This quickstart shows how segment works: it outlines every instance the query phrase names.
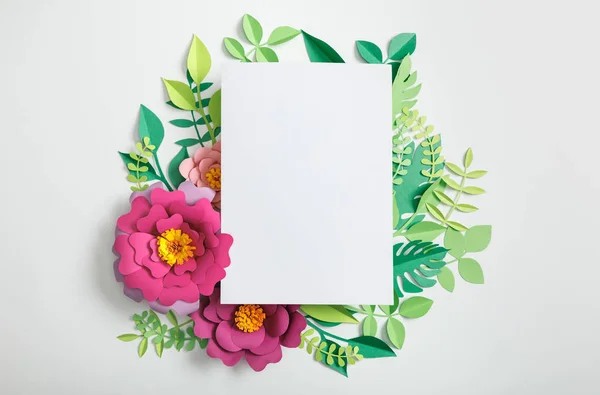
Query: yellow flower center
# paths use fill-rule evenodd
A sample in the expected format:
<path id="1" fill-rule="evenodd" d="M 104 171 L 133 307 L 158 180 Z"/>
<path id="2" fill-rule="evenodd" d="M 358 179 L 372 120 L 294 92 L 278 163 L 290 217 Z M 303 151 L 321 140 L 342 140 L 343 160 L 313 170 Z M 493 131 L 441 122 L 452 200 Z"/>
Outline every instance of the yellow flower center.
<path id="1" fill-rule="evenodd" d="M 235 313 L 235 323 L 237 328 L 244 332 L 249 333 L 256 331 L 262 327 L 264 319 L 267 317 L 260 305 L 241 305 Z"/>
<path id="2" fill-rule="evenodd" d="M 194 255 L 195 246 L 191 245 L 193 241 L 188 235 L 180 230 L 170 229 L 157 236 L 158 254 L 162 261 L 172 266 L 175 264 L 181 265 Z"/>
<path id="3" fill-rule="evenodd" d="M 221 169 L 219 168 L 213 168 L 208 172 L 206 174 L 206 178 L 209 184 L 210 188 L 214 189 L 215 190 L 220 190 L 221 188 Z"/>

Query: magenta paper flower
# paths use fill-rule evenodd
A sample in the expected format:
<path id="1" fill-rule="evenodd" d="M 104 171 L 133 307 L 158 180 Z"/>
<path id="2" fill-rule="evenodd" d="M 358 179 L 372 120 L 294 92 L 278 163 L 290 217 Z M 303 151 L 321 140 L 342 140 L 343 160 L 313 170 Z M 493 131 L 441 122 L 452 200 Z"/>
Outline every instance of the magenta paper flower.
<path id="1" fill-rule="evenodd" d="M 300 343 L 300 334 L 306 326 L 306 318 L 298 312 L 299 305 L 229 305 L 220 303 L 220 289 L 217 288 L 210 298 L 202 297 L 199 310 L 189 315 L 194 321 L 194 331 L 196 336 L 202 338 L 208 338 L 207 354 L 213 358 L 219 358 L 227 366 L 232 366 L 236 364 L 244 357 L 252 369 L 256 371 L 262 371 L 268 363 L 278 363 L 282 357 L 282 351 L 281 346 L 292 348 L 298 347 Z"/>
<path id="2" fill-rule="evenodd" d="M 115 263 L 115 273 L 118 281 L 124 282 L 124 294 L 137 301 L 147 300 L 151 308 L 164 313 L 172 309 L 182 316 L 198 310 L 200 295 L 209 295 L 213 293 L 216 284 L 225 277 L 225 268 L 230 265 L 229 250 L 233 241 L 231 235 L 220 233 L 220 214 L 213 209 L 210 202 L 214 196 L 214 191 L 207 188 L 197 188 L 189 181 L 181 184 L 177 191 L 167 192 L 161 183 L 152 184 L 146 191 L 133 193 L 131 197 L 131 211 L 117 220 L 117 232 L 113 249 L 119 257 Z"/>
<path id="3" fill-rule="evenodd" d="M 217 142 L 213 147 L 202 147 L 198 149 L 192 157 L 182 161 L 179 167 L 179 170 L 183 177 L 187 178 L 198 187 L 208 187 L 214 190 L 216 193 L 212 203 L 216 208 L 221 208 L 221 142 Z"/>

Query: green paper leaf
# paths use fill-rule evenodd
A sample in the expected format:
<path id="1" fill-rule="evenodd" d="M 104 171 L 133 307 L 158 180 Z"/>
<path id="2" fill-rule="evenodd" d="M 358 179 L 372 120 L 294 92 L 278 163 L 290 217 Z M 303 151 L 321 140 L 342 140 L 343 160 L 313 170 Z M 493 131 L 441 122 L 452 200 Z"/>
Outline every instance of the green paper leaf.
<path id="1" fill-rule="evenodd" d="M 280 26 L 273 30 L 268 39 L 267 44 L 272 46 L 281 44 L 291 40 L 300 34 L 300 30 L 298 30 L 288 26 Z"/>
<path id="2" fill-rule="evenodd" d="M 455 287 L 455 280 L 454 275 L 452 271 L 446 267 L 443 267 L 437 277 L 437 279 L 440 284 L 443 288 L 449 292 L 453 292 L 453 291 Z"/>
<path id="3" fill-rule="evenodd" d="M 478 209 L 478 208 L 472 205 L 466 204 L 457 204 L 456 207 L 456 209 L 462 212 L 468 212 L 466 213 L 477 211 Z"/>
<path id="4" fill-rule="evenodd" d="M 368 63 L 375 64 L 381 64 L 383 60 L 382 50 L 375 44 L 371 42 L 367 41 L 357 40 L 356 45 L 357 49 L 362 58 Z"/>
<path id="5" fill-rule="evenodd" d="M 319 39 L 309 34 L 302 30 L 301 33 L 302 33 L 307 53 L 311 62 L 341 63 L 344 63 L 344 61 L 341 57 L 330 45 Z"/>
<path id="6" fill-rule="evenodd" d="M 430 309 L 433 303 L 431 299 L 419 296 L 415 296 L 410 298 L 406 300 L 400 305 L 399 314 L 404 317 L 409 318 L 419 318 L 425 315 Z"/>
<path id="7" fill-rule="evenodd" d="M 178 326 L 178 322 L 176 317 L 173 311 L 171 310 L 169 310 L 166 315 L 170 323 L 175 326 Z"/>
<path id="8" fill-rule="evenodd" d="M 155 343 L 155 349 L 157 354 L 159 358 L 161 358 L 163 353 L 164 347 L 164 338 L 159 341 L 161 342 Z"/>
<path id="9" fill-rule="evenodd" d="M 468 186 L 463 188 L 463 192 L 467 194 L 473 195 L 477 195 L 485 193 L 485 192 L 486 191 L 481 188 L 473 186 Z"/>
<path id="10" fill-rule="evenodd" d="M 343 363 L 343 365 L 338 363 L 337 359 L 333 359 L 331 356 L 323 357 L 323 353 L 318 350 L 331 350 L 333 345 L 335 350 L 341 346 L 337 343 L 328 339 L 323 339 L 319 348 L 315 354 L 315 359 L 319 362 L 328 367 L 347 377 L 347 368 L 348 364 Z"/>
<path id="11" fill-rule="evenodd" d="M 445 164 L 447 168 L 448 168 L 453 172 L 458 175 L 461 176 L 465 175 L 464 171 L 458 166 L 452 163 L 448 162 L 445 163 Z"/>
<path id="12" fill-rule="evenodd" d="M 398 208 L 396 204 L 395 199 L 392 199 L 392 205 L 393 219 L 392 224 L 393 229 L 396 229 L 398 222 L 400 219 L 400 214 Z"/>
<path id="13" fill-rule="evenodd" d="M 473 158 L 473 153 L 471 148 L 469 148 L 466 152 L 465 154 L 464 161 L 465 168 L 467 168 L 471 165 Z"/>
<path id="14" fill-rule="evenodd" d="M 143 105 L 141 105 L 139 115 L 139 132 L 140 140 L 144 140 L 144 138 L 149 138 L 152 144 L 156 146 L 157 148 L 160 147 L 164 137 L 164 129 L 161 121 L 153 112 Z"/>
<path id="15" fill-rule="evenodd" d="M 485 170 L 476 170 L 474 171 L 468 172 L 466 175 L 467 178 L 474 179 L 480 178 L 487 174 L 487 171 Z"/>
<path id="16" fill-rule="evenodd" d="M 207 75 L 211 67 L 211 57 L 209 52 L 203 42 L 194 34 L 188 54 L 187 63 L 188 72 L 192 79 L 196 84 L 200 84 Z"/>
<path id="17" fill-rule="evenodd" d="M 392 116 L 394 120 L 403 110 L 412 108 L 416 103 L 416 98 L 419 93 L 421 88 L 421 84 L 416 84 L 417 80 L 417 71 L 411 74 L 412 64 L 410 56 L 406 56 L 402 61 L 399 66 L 397 73 L 393 81 L 392 90 Z"/>
<path id="18" fill-rule="evenodd" d="M 200 91 L 202 92 L 206 90 L 212 86 L 214 84 L 211 82 L 200 83 Z M 193 92 L 196 93 L 197 93 L 197 86 L 194 86 L 192 89 Z"/>
<path id="19" fill-rule="evenodd" d="M 447 205 L 452 206 L 454 205 L 454 201 L 451 198 L 441 191 L 434 191 L 434 195 L 443 203 Z"/>
<path id="20" fill-rule="evenodd" d="M 192 111 L 192 110 L 196 110 L 196 103 L 193 92 L 190 87 L 186 84 L 182 82 L 171 80 L 162 79 L 167 90 L 167 93 L 171 101 L 174 105 L 180 109 Z"/>
<path id="21" fill-rule="evenodd" d="M 137 162 L 132 159 L 130 154 L 121 152 L 118 152 L 125 164 L 128 168 L 129 174 L 130 175 L 135 177 L 136 173 L 135 170 L 132 170 L 129 168 L 131 164 L 134 168 Z M 154 169 L 150 164 L 151 163 L 146 163 L 145 166 L 148 167 L 148 171 L 144 172 L 140 172 L 140 177 L 147 177 L 147 181 L 154 180 L 159 180 L 159 176 Z"/>
<path id="22" fill-rule="evenodd" d="M 377 332 L 378 324 L 375 318 L 371 315 L 369 315 L 363 320 L 362 325 L 362 334 L 365 336 L 376 336 Z"/>
<path id="23" fill-rule="evenodd" d="M 445 227 L 435 222 L 424 221 L 411 226 L 403 235 L 409 240 L 432 241 L 443 233 L 446 229 Z"/>
<path id="24" fill-rule="evenodd" d="M 415 51 L 416 47 L 416 34 L 412 33 L 401 33 L 394 37 L 390 42 L 388 49 L 388 57 L 393 60 L 402 61 L 406 56 L 411 54 Z"/>
<path id="25" fill-rule="evenodd" d="M 334 305 L 302 305 L 301 307 L 302 311 L 308 315 L 322 321 L 334 323 L 347 323 L 358 324 L 359 322 L 353 317 L 351 313 L 342 306 Z"/>
<path id="26" fill-rule="evenodd" d="M 210 114 L 214 129 L 221 126 L 221 89 L 218 89 L 212 96 L 208 105 L 209 114 Z"/>
<path id="27" fill-rule="evenodd" d="M 169 178 L 175 189 L 177 189 L 180 184 L 186 180 L 181 174 L 179 170 L 179 166 L 181 162 L 185 159 L 189 158 L 188 152 L 186 147 L 182 147 L 180 150 L 171 161 L 168 167 L 168 172 Z"/>
<path id="28" fill-rule="evenodd" d="M 189 138 L 187 139 L 183 139 L 175 142 L 175 144 L 179 145 L 183 147 L 188 147 L 196 145 L 200 143 L 199 139 Z M 210 135 L 209 138 L 210 140 Z"/>
<path id="29" fill-rule="evenodd" d="M 443 176 L 442 179 L 447 186 L 455 190 L 460 191 L 462 187 L 448 176 Z"/>
<path id="30" fill-rule="evenodd" d="M 356 338 L 348 339 L 347 341 L 349 345 L 359 347 L 359 351 L 362 356 L 368 359 L 372 358 L 395 357 L 396 355 L 394 351 L 383 341 L 373 336 L 361 336 Z"/>
<path id="31" fill-rule="evenodd" d="M 137 339 L 141 336 L 140 335 L 134 334 L 124 334 L 119 336 L 116 338 L 124 342 L 129 342 Z"/>
<path id="32" fill-rule="evenodd" d="M 247 60 L 246 55 L 245 57 L 244 49 L 240 42 L 233 38 L 228 37 L 223 40 L 225 48 L 230 55 L 237 59 L 242 60 Z"/>
<path id="33" fill-rule="evenodd" d="M 402 348 L 405 338 L 405 328 L 401 321 L 390 317 L 387 321 L 386 326 L 386 330 L 388 337 L 393 345 L 398 349 Z"/>
<path id="34" fill-rule="evenodd" d="M 484 277 L 481 266 L 475 259 L 469 258 L 461 258 L 458 262 L 458 267 L 459 273 L 464 280 L 470 283 L 475 284 L 484 284 Z"/>
<path id="35" fill-rule="evenodd" d="M 488 246 L 491 240 L 491 225 L 478 225 L 470 228 L 465 234 L 465 250 L 468 252 L 479 252 L 485 250 Z"/>
<path id="36" fill-rule="evenodd" d="M 446 224 L 451 228 L 459 232 L 466 231 L 468 228 L 462 224 L 459 223 L 454 221 L 447 221 Z"/>
<path id="37" fill-rule="evenodd" d="M 444 239 L 444 247 L 450 250 L 448 252 L 452 257 L 458 258 L 462 257 L 465 253 L 466 244 L 464 236 L 459 232 L 449 227 L 446 231 Z"/>
<path id="38" fill-rule="evenodd" d="M 190 120 L 186 119 L 177 119 L 169 121 L 169 123 L 177 127 L 182 128 L 188 128 L 194 126 L 194 122 Z"/>
<path id="39" fill-rule="evenodd" d="M 261 47 L 257 49 L 256 54 L 256 60 L 259 62 L 278 62 L 279 60 L 276 53 L 270 48 L 266 47 Z"/>
<path id="40" fill-rule="evenodd" d="M 441 211 L 436 207 L 433 204 L 427 203 L 426 204 L 427 209 L 432 216 L 442 222 L 445 222 L 445 218 Z"/>
<path id="41" fill-rule="evenodd" d="M 436 284 L 436 281 L 431 278 L 440 273 L 440 269 L 447 264 L 443 260 L 446 255 L 447 249 L 431 242 L 412 241 L 407 244 L 401 243 L 394 245 L 393 250 L 393 260 L 394 288 L 396 293 L 399 297 L 403 297 L 402 290 L 407 293 L 417 293 L 422 292 L 423 288 L 429 288 Z M 397 277 L 400 277 L 401 291 Z"/>
<path id="42" fill-rule="evenodd" d="M 145 336 L 141 341 L 138 347 L 138 355 L 140 358 L 146 353 L 148 345 L 148 340 Z"/>
<path id="43" fill-rule="evenodd" d="M 242 23 L 243 29 L 246 36 L 250 43 L 254 44 L 255 46 L 259 46 L 262 39 L 263 34 L 263 30 L 261 25 L 255 18 L 248 14 L 243 15 Z"/>

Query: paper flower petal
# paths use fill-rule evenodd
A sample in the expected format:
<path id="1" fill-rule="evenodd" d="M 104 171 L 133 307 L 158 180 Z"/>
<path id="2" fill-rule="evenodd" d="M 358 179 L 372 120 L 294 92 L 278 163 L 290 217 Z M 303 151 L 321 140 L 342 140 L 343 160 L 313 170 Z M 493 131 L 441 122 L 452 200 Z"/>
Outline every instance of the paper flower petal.
<path id="1" fill-rule="evenodd" d="M 285 333 L 288 328 L 289 322 L 289 314 L 285 308 L 285 307 L 279 305 L 275 313 L 265 319 L 264 324 L 268 335 L 274 337 L 278 337 Z"/>
<path id="2" fill-rule="evenodd" d="M 230 322 L 222 321 L 217 327 L 215 334 L 215 338 L 218 343 L 218 345 L 227 351 L 234 352 L 239 351 L 243 348 L 235 344 L 232 339 L 232 335 L 235 331 Z"/>
<path id="3" fill-rule="evenodd" d="M 259 372 L 263 370 L 267 364 L 272 363 L 278 363 L 282 358 L 282 351 L 280 346 L 277 346 L 272 352 L 264 355 L 257 355 L 250 352 L 246 352 L 246 360 L 251 368 L 255 371 Z"/>
<path id="4" fill-rule="evenodd" d="M 265 337 L 266 332 L 264 326 L 261 326 L 257 331 L 245 333 L 236 328 L 233 328 L 231 334 L 231 338 L 236 345 L 244 349 L 250 349 L 259 346 L 263 341 Z"/>
<path id="5" fill-rule="evenodd" d="M 281 345 L 290 348 L 295 348 L 299 346 L 301 341 L 300 333 L 305 329 L 306 325 L 306 320 L 304 316 L 298 312 L 293 312 L 290 316 L 290 321 L 287 332 L 280 338 Z"/>
<path id="6" fill-rule="evenodd" d="M 206 351 L 208 356 L 212 358 L 217 358 L 221 360 L 226 366 L 233 366 L 237 364 L 241 360 L 244 355 L 244 351 L 233 352 L 229 352 L 220 347 L 214 340 L 210 340 L 207 347 Z"/>

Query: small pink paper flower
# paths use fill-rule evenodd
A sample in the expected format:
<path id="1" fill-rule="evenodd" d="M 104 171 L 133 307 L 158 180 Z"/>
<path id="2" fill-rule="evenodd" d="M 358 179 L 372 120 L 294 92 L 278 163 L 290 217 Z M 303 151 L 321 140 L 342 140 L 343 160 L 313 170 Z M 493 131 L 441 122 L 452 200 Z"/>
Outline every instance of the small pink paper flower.
<path id="1" fill-rule="evenodd" d="M 169 192 L 164 189 L 161 183 L 154 184 L 145 191 L 131 194 L 131 211 L 117 220 L 117 232 L 113 249 L 119 257 L 115 263 L 115 273 L 118 281 L 124 282 L 124 293 L 136 301 L 147 300 L 151 308 L 164 313 L 173 308 L 179 315 L 186 315 L 198 309 L 200 295 L 209 295 L 213 293 L 216 283 L 225 277 L 225 268 L 230 265 L 229 250 L 233 241 L 231 235 L 220 233 L 220 214 L 213 209 L 210 202 L 214 196 L 214 191 L 207 188 L 196 188 L 190 181 L 181 184 L 178 191 Z"/>
<path id="2" fill-rule="evenodd" d="M 198 149 L 192 157 L 182 161 L 180 165 L 179 170 L 183 177 L 187 178 L 198 187 L 208 187 L 214 190 L 216 193 L 212 203 L 216 208 L 221 209 L 221 142 L 217 142 L 213 147 L 202 147 Z"/>
<path id="3" fill-rule="evenodd" d="M 297 312 L 299 305 L 228 305 L 220 303 L 220 289 L 217 288 L 210 298 L 202 297 L 199 310 L 189 315 L 194 321 L 194 332 L 197 337 L 209 339 L 207 354 L 213 358 L 219 358 L 227 366 L 232 366 L 236 364 L 244 357 L 251 368 L 256 371 L 262 371 L 268 363 L 278 363 L 282 357 L 282 351 L 281 346 L 292 348 L 298 347 L 300 343 L 300 334 L 306 326 L 306 320 L 303 315 Z"/>

